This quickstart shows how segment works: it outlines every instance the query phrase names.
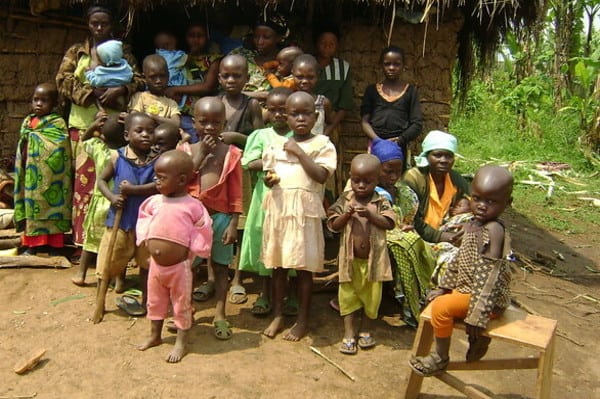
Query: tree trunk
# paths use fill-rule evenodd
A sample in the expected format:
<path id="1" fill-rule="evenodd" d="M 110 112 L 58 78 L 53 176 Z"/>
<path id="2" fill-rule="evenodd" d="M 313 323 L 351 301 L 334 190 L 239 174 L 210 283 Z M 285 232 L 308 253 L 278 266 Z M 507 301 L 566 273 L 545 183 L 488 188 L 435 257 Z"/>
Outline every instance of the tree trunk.
<path id="1" fill-rule="evenodd" d="M 556 108 L 562 107 L 562 100 L 570 85 L 569 64 L 569 60 L 571 53 L 572 38 L 576 11 L 575 0 L 556 0 L 553 6 L 555 14 L 554 20 L 555 36 L 555 51 L 553 67 L 554 93 L 554 104 Z"/>

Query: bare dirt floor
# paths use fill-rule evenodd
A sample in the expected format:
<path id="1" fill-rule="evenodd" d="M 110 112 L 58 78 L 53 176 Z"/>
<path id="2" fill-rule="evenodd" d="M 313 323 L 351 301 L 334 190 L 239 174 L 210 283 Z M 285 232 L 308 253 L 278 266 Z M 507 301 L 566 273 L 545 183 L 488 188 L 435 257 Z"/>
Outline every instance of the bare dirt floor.
<path id="1" fill-rule="evenodd" d="M 359 352 L 357 356 L 347 356 L 338 352 L 342 331 L 342 320 L 327 304 L 335 294 L 334 290 L 314 293 L 310 335 L 297 343 L 286 342 L 279 336 L 271 340 L 260 334 L 270 319 L 254 317 L 250 312 L 259 286 L 250 275 L 244 279 L 250 297 L 244 305 L 228 305 L 227 310 L 234 334 L 230 341 L 219 341 L 213 335 L 212 320 L 214 300 L 196 304 L 195 322 L 191 334 L 190 352 L 179 364 L 168 364 L 164 360 L 176 337 L 165 330 L 163 345 L 143 352 L 134 349 L 149 334 L 149 322 L 143 318 L 132 319 L 114 306 L 115 293 L 108 292 L 106 319 L 96 326 L 90 320 L 94 305 L 95 283 L 81 289 L 70 282 L 71 269 L 8 268 L 0 270 L 0 398 L 182 398 L 195 397 L 218 398 L 306 397 L 341 398 L 402 398 L 407 380 L 409 359 L 415 331 L 398 321 L 398 310 L 392 299 L 386 299 L 374 333 L 379 345 L 372 350 Z M 552 384 L 552 398 L 600 398 L 600 352 L 598 341 L 600 322 L 600 265 L 600 236 L 596 231 L 583 234 L 559 235 L 546 232 L 524 217 L 512 211 L 507 214 L 513 235 L 513 248 L 530 260 L 529 271 L 515 267 L 513 294 L 517 302 L 546 317 L 557 319 L 559 324 Z M 456 372 L 459 377 L 486 390 L 493 397 L 510 399 L 534 397 L 535 370 L 511 371 Z M 461 398 L 461 394 L 433 379 L 424 380 L 422 398 Z M 33 350 L 44 347 L 47 351 L 39 366 L 23 375 L 13 373 L 13 365 Z M 493 341 L 487 357 L 514 357 L 528 354 L 528 350 Z M 467 348 L 466 335 L 457 331 L 452 344 L 452 357 L 462 358 Z M 311 345 L 344 367 L 356 380 L 351 380 L 310 350 Z M 547 267 L 538 267 L 535 253 L 557 258 Z"/>

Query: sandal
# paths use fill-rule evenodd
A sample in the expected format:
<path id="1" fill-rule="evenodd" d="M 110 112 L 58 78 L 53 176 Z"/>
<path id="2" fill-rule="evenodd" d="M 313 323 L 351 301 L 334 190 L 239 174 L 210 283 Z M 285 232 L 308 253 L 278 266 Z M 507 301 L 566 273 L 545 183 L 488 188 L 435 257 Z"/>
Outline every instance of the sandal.
<path id="1" fill-rule="evenodd" d="M 232 285 L 229 290 L 229 294 L 228 301 L 233 304 L 242 304 L 246 302 L 248 300 L 245 288 L 241 285 Z"/>
<path id="2" fill-rule="evenodd" d="M 373 347 L 377 344 L 376 343 L 375 339 L 369 334 L 371 333 L 359 333 L 358 342 L 358 346 L 362 349 L 368 349 Z"/>
<path id="3" fill-rule="evenodd" d="M 299 311 L 299 305 L 297 297 L 293 296 L 287 296 L 286 301 L 283 306 L 282 310 L 282 314 L 286 316 L 297 316 Z"/>
<path id="4" fill-rule="evenodd" d="M 209 300 L 213 296 L 215 292 L 214 281 L 208 281 L 204 282 L 198 287 L 194 290 L 192 296 L 194 301 L 203 302 Z"/>
<path id="5" fill-rule="evenodd" d="M 213 322 L 213 324 L 215 329 L 214 332 L 215 337 L 220 340 L 229 340 L 232 336 L 232 330 L 231 330 L 229 322 L 226 320 L 221 320 Z"/>
<path id="6" fill-rule="evenodd" d="M 330 308 L 337 312 L 338 314 L 340 311 L 339 302 L 337 297 L 332 299 L 331 299 L 328 304 L 329 304 Z"/>
<path id="7" fill-rule="evenodd" d="M 470 335 L 468 337 L 469 344 L 469 348 L 466 354 L 466 362 L 474 362 L 480 360 L 487 352 L 489 345 L 491 341 L 491 338 L 484 336 L 474 337 Z"/>
<path id="8" fill-rule="evenodd" d="M 118 307 L 130 316 L 137 317 L 146 315 L 146 310 L 138 301 L 135 297 L 131 295 L 126 294 L 115 298 L 115 302 Z"/>
<path id="9" fill-rule="evenodd" d="M 260 296 L 254 303 L 252 307 L 251 312 L 253 315 L 260 316 L 269 314 L 272 310 L 272 306 L 269 300 L 264 296 Z"/>
<path id="10" fill-rule="evenodd" d="M 350 339 L 344 338 L 340 347 L 339 350 L 341 353 L 349 355 L 355 355 L 358 351 L 358 349 L 357 344 L 355 339 Z"/>
<path id="11" fill-rule="evenodd" d="M 449 358 L 445 359 L 442 359 L 437 352 L 432 352 L 428 355 L 423 357 L 419 356 L 413 358 L 409 360 L 409 365 L 413 371 L 419 375 L 424 377 L 428 377 L 438 375 L 444 372 L 447 367 L 449 363 Z"/>

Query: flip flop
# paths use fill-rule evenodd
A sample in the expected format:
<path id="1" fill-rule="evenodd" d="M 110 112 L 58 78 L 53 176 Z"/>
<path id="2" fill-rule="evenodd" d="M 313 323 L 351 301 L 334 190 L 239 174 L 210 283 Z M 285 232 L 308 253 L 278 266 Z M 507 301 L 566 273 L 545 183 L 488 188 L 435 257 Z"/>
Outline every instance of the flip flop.
<path id="1" fill-rule="evenodd" d="M 338 313 L 340 312 L 339 304 L 337 296 L 336 298 L 331 299 L 328 303 L 331 309 L 332 309 Z"/>
<path id="2" fill-rule="evenodd" d="M 339 350 L 341 353 L 349 355 L 355 355 L 358 351 L 357 344 L 355 339 L 348 339 L 344 338 L 340 347 Z"/>
<path id="3" fill-rule="evenodd" d="M 215 292 L 214 282 L 212 281 L 203 282 L 198 288 L 194 289 L 192 296 L 194 301 L 203 302 L 209 300 L 213 296 Z"/>
<path id="4" fill-rule="evenodd" d="M 469 336 L 468 339 L 469 343 L 469 347 L 466 356 L 466 362 L 474 362 L 479 360 L 484 357 L 487 352 L 489 345 L 491 341 L 491 338 L 484 336 L 476 337 Z"/>
<path id="5" fill-rule="evenodd" d="M 272 306 L 270 302 L 266 297 L 262 296 L 260 296 L 254 303 L 252 308 L 251 311 L 252 314 L 257 316 L 261 316 L 269 314 L 272 310 Z"/>
<path id="6" fill-rule="evenodd" d="M 287 296 L 286 301 L 283 306 L 282 310 L 282 314 L 286 316 L 297 316 L 299 311 L 299 306 L 298 299 L 295 297 Z"/>
<path id="7" fill-rule="evenodd" d="M 359 333 L 358 342 L 358 346 L 362 349 L 368 349 L 373 347 L 377 344 L 376 343 L 375 339 L 368 333 Z"/>
<path id="8" fill-rule="evenodd" d="M 246 292 L 245 288 L 241 285 L 232 285 L 229 290 L 229 292 L 228 301 L 233 304 L 242 304 L 246 302 L 248 298 Z"/>
<path id="9" fill-rule="evenodd" d="M 409 365 L 415 373 L 419 375 L 424 377 L 428 377 L 438 375 L 444 372 L 447 367 L 449 363 L 449 358 L 443 360 L 436 352 L 432 352 L 428 355 L 423 357 L 419 356 L 413 358 L 409 360 Z"/>
<path id="10" fill-rule="evenodd" d="M 229 322 L 226 320 L 218 320 L 220 321 L 215 321 L 213 324 L 215 329 L 214 332 L 215 337 L 220 340 L 229 340 L 232 336 L 232 330 L 231 330 Z"/>
<path id="11" fill-rule="evenodd" d="M 115 302 L 118 307 L 130 316 L 137 317 L 146 315 L 146 310 L 138 301 L 134 296 L 128 295 L 127 294 L 122 296 L 115 298 Z"/>

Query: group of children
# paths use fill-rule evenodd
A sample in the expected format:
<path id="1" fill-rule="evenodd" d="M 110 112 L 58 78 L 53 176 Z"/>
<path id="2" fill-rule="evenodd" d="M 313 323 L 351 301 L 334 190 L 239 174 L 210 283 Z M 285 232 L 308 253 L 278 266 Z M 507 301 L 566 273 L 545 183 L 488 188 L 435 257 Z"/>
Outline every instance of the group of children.
<path id="1" fill-rule="evenodd" d="M 322 204 L 325 184 L 337 167 L 336 147 L 324 133 L 330 107 L 328 99 L 313 94 L 319 68 L 316 59 L 294 48 L 284 48 L 278 57 L 281 86 L 272 90 L 266 99 L 265 118 L 258 102 L 241 92 L 249 74 L 246 59 L 237 55 L 226 56 L 219 65 L 219 80 L 224 94 L 218 97 L 202 97 L 193 106 L 194 127 L 200 141 L 190 144 L 180 128 L 178 104 L 164 95 L 171 76 L 166 58 L 154 53 L 142 61 L 147 91 L 134 93 L 124 114 L 107 115 L 102 109 L 82 139 L 97 169 L 97 185 L 86 219 L 86 242 L 75 284 L 83 284 L 94 253 L 98 254 L 96 274 L 98 278 L 121 277 L 132 258 L 140 268 L 142 303 L 152 324 L 150 338 L 138 348 L 144 350 L 160 344 L 163 325 L 171 302 L 177 341 L 166 361 L 177 362 L 186 354 L 187 334 L 192 325 L 192 263 L 196 257 L 206 258 L 214 276 L 216 305 L 213 323 L 215 338 L 226 340 L 233 334 L 224 309 L 229 285 L 228 267 L 234 260 L 234 245 L 239 244 L 239 269 L 256 273 L 263 279 L 261 295 L 253 307 L 253 313 L 274 315 L 263 334 L 271 339 L 283 330 L 286 300 L 297 295 L 297 322 L 282 336 L 288 341 L 298 341 L 308 333 L 314 271 L 323 271 L 324 245 L 323 220 L 331 231 L 341 234 L 338 262 L 340 287 L 338 296 L 344 331 L 340 352 L 352 354 L 375 345 L 369 321 L 377 318 L 382 296 L 382 282 L 393 279 L 386 243 L 386 231 L 396 227 L 398 216 L 380 186 L 384 175 L 380 160 L 372 154 L 360 154 L 351 161 L 350 186 L 327 211 Z M 502 261 L 510 243 L 504 227 L 497 219 L 510 201 L 512 177 L 502 168 L 487 166 L 475 174 L 469 206 L 475 217 L 466 224 L 457 264 L 450 267 L 429 299 L 433 302 L 433 322 L 437 346 L 430 356 L 412 359 L 410 366 L 424 375 L 432 375 L 446 368 L 453 318 L 466 318 L 471 345 L 468 359 L 483 357 L 488 343 L 482 333 L 488 319 L 505 308 L 509 274 Z M 377 114 L 377 96 L 401 97 L 411 87 L 395 84 L 403 61 L 402 52 L 390 47 L 381 54 L 388 84 L 375 88 L 371 109 L 365 106 L 363 124 L 391 123 L 389 133 L 397 146 L 404 146 L 413 138 L 411 134 L 393 136 L 394 122 Z M 54 94 L 43 109 L 36 105 L 40 92 L 52 90 L 47 84 L 37 86 L 34 96 L 34 116 L 41 119 L 50 114 L 57 100 Z M 244 210 L 244 200 L 248 203 L 244 234 L 238 243 L 238 221 Z M 102 50 L 98 49 L 99 64 L 112 65 Z M 99 66 L 92 65 L 88 71 L 100 75 Z M 253 193 L 245 199 L 243 192 L 253 186 Z"/>

